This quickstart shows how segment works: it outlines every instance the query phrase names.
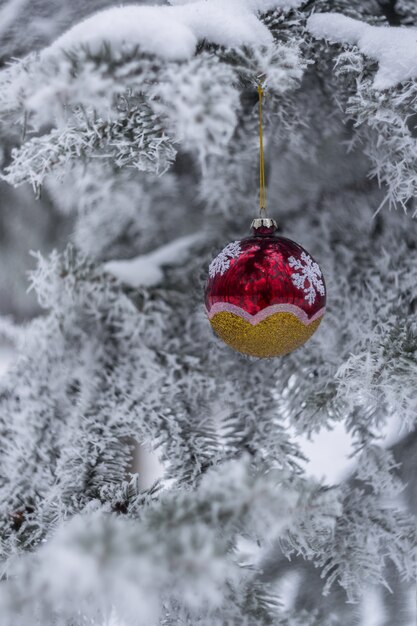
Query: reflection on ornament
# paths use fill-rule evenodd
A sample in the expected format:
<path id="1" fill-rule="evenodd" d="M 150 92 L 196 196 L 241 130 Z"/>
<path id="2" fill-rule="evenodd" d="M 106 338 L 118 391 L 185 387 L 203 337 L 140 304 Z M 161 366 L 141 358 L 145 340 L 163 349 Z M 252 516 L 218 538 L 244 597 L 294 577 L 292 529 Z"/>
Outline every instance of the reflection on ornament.
<path id="1" fill-rule="evenodd" d="M 293 241 L 275 235 L 276 225 L 273 220 L 260 218 L 253 222 L 254 236 L 230 244 L 211 262 L 206 287 L 205 299 L 207 314 L 214 331 L 227 344 L 239 352 L 258 357 L 270 357 L 284 355 L 303 345 L 317 329 L 325 312 L 326 296 L 325 284 L 320 267 L 304 249 Z"/>

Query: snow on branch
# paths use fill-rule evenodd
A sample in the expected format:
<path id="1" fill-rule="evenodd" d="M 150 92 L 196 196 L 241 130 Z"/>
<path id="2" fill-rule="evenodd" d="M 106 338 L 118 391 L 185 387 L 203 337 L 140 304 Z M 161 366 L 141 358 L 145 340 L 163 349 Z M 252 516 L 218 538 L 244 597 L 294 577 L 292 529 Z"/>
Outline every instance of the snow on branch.
<path id="1" fill-rule="evenodd" d="M 104 270 L 112 274 L 125 283 L 133 287 L 158 285 L 164 276 L 161 268 L 165 265 L 170 265 L 183 262 L 187 257 L 190 247 L 201 241 L 203 237 L 201 233 L 196 233 L 188 236 L 181 237 L 165 245 L 160 247 L 154 252 L 128 260 L 116 260 L 108 262 L 104 266 Z"/>
<path id="2" fill-rule="evenodd" d="M 222 46 L 265 45 L 272 43 L 272 37 L 268 29 L 257 17 L 256 13 L 276 8 L 288 9 L 298 7 L 302 0 L 246 0 L 242 2 L 230 0 L 226 3 L 222 0 L 196 0 L 189 2 L 171 2 L 172 7 L 130 6 L 112 8 L 93 15 L 70 29 L 43 52 L 46 57 L 57 54 L 62 50 L 69 50 L 82 45 L 88 45 L 91 50 L 98 50 L 105 40 L 116 49 L 127 44 L 139 45 L 143 50 L 160 56 L 168 60 L 179 60 L 190 58 L 194 53 L 198 41 L 206 40 Z"/>
<path id="3" fill-rule="evenodd" d="M 237 78 L 233 68 L 206 53 L 202 53 L 187 63 L 177 65 L 175 70 L 169 65 L 161 71 L 158 82 L 150 90 L 151 107 L 164 122 L 168 130 L 182 145 L 183 150 L 188 150 L 198 155 L 201 161 L 205 163 L 208 156 L 221 154 L 231 140 L 237 124 L 240 105 L 238 91 L 236 87 Z"/>
<path id="4" fill-rule="evenodd" d="M 113 97 L 125 94 L 128 87 L 133 93 L 149 91 L 149 87 L 160 82 L 159 71 L 174 62 L 174 74 L 178 69 L 178 62 L 188 61 L 193 57 L 198 40 L 236 49 L 245 45 L 260 50 L 255 70 L 269 75 L 275 68 L 269 61 L 268 47 L 274 48 L 272 33 L 254 14 L 260 6 L 264 11 L 274 6 L 289 8 L 298 2 L 290 2 L 244 3 L 231 2 L 226 5 L 213 0 L 209 2 L 193 2 L 186 6 L 166 7 L 131 6 L 114 8 L 96 14 L 76 25 L 39 54 L 33 54 L 4 68 L 0 73 L 0 111 L 2 115 L 15 111 L 29 111 L 36 128 L 50 124 L 51 117 L 62 118 L 62 108 L 64 104 L 68 115 L 68 105 L 81 104 L 96 111 L 109 111 Z M 183 34 L 186 22 L 194 43 L 184 54 Z M 286 63 L 280 62 L 278 68 L 281 78 L 285 79 Z M 177 16 L 189 16 L 184 22 L 177 30 Z M 179 47 L 172 44 L 171 38 L 178 38 Z M 192 74 L 194 67 L 187 70 Z"/>
<path id="5" fill-rule="evenodd" d="M 417 142 L 414 128 L 415 122 L 417 82 L 409 81 L 390 90 L 378 91 L 374 88 L 361 53 L 354 51 L 344 51 L 337 59 L 335 74 L 342 84 L 350 76 L 352 91 L 345 94 L 344 103 L 345 113 L 355 122 L 355 133 L 348 148 L 353 149 L 360 146 L 366 156 L 370 159 L 371 167 L 369 174 L 377 179 L 380 186 L 384 188 L 385 196 L 379 207 L 378 211 L 386 204 L 391 207 L 401 206 L 405 212 L 413 205 L 409 202 L 415 197 L 417 189 Z"/>
<path id="6" fill-rule="evenodd" d="M 15 186 L 29 181 L 35 189 L 39 187 L 50 172 L 56 168 L 60 174 L 68 166 L 79 159 L 94 158 L 111 158 L 117 167 L 130 166 L 142 171 L 149 171 L 161 174 L 166 171 L 175 158 L 176 152 L 172 140 L 166 135 L 157 118 L 152 112 L 143 109 L 130 111 L 127 115 L 119 120 L 87 119 L 84 111 L 73 117 L 73 122 L 63 129 L 54 129 L 48 134 L 28 140 L 22 147 L 13 149 L 13 161 L 6 169 L 5 180 Z"/>
<path id="7" fill-rule="evenodd" d="M 317 524 L 321 515 L 325 518 L 328 513 L 325 506 L 326 498 L 330 498 L 330 512 L 334 503 L 334 494 L 323 489 L 316 502 L 322 499 L 321 505 L 311 521 L 299 515 L 298 524 L 292 525 L 281 541 L 284 552 L 289 558 L 295 552 L 314 562 L 321 570 L 321 578 L 325 579 L 324 594 L 329 592 L 333 584 L 337 583 L 345 589 L 350 602 L 357 602 L 367 585 L 376 583 L 387 586 L 385 563 L 390 560 L 396 565 L 406 580 L 416 579 L 415 555 L 411 547 L 415 541 L 415 524 L 413 516 L 403 510 L 397 509 L 392 504 L 403 486 L 392 472 L 396 466 L 391 453 L 372 445 L 359 455 L 358 468 L 351 480 L 341 485 L 338 492 L 339 504 L 334 524 L 330 532 L 323 519 L 320 533 Z"/>
<path id="8" fill-rule="evenodd" d="M 252 86 L 260 72 L 268 76 L 268 88 L 274 96 L 297 86 L 305 68 L 297 43 L 276 44 L 270 31 L 257 14 L 274 8 L 291 9 L 299 4 L 298 0 L 251 1 L 223 3 L 218 0 L 199 1 L 168 6 L 125 6 L 100 12 L 76 25 L 42 52 L 12 64 L 0 73 L 0 114 L 3 124 L 20 123 L 27 138 L 22 147 L 13 151 L 13 160 L 6 172 L 6 180 L 15 186 L 28 181 L 37 189 L 49 173 L 56 170 L 59 176 L 81 157 L 84 162 L 105 158 L 113 160 L 118 167 L 126 166 L 163 174 L 175 159 L 176 151 L 173 144 L 180 143 L 184 151 L 193 152 L 206 172 L 209 157 L 222 155 L 234 136 L 242 107 L 238 86 L 243 81 Z M 194 54 L 199 40 L 225 47 L 214 54 L 207 50 Z M 143 109 L 156 117 L 142 134 L 143 119 L 137 119 Z"/>
<path id="9" fill-rule="evenodd" d="M 327 39 L 333 43 L 337 43 L 355 45 L 367 57 L 379 63 L 379 68 L 374 79 L 374 88 L 379 90 L 387 89 L 407 80 L 417 78 L 417 32 L 415 28 L 373 26 L 337 13 L 312 14 L 307 23 L 307 28 L 314 37 Z"/>
<path id="10" fill-rule="evenodd" d="M 417 32 L 416 28 L 373 26 L 340 14 L 321 13 L 312 15 L 307 22 L 307 28 L 313 36 L 349 46 L 338 54 L 334 71 L 340 91 L 340 103 L 345 113 L 355 123 L 355 132 L 349 144 L 349 150 L 359 147 L 371 162 L 370 176 L 375 177 L 385 193 L 377 211 L 385 205 L 392 207 L 401 206 L 407 213 L 416 194 L 417 186 L 416 164 L 417 160 L 417 143 L 415 129 L 417 78 Z M 380 63 L 375 75 L 374 61 Z"/>
<path id="11" fill-rule="evenodd" d="M 247 457 L 208 470 L 194 493 L 186 489 L 161 492 L 159 501 L 152 501 L 142 507 L 140 520 L 132 519 L 128 510 L 126 516 L 113 516 L 97 502 L 67 523 L 63 523 L 53 537 L 34 554 L 14 560 L 13 574 L 0 591 L 0 610 L 4 626 L 29 623 L 34 610 L 42 623 L 49 623 L 52 615 L 71 622 L 81 613 L 96 623 L 103 623 L 114 608 L 120 618 L 141 625 L 157 623 L 162 607 L 170 613 L 176 610 L 175 598 L 181 597 L 184 607 L 194 615 L 196 624 L 200 609 L 209 610 L 211 624 L 223 623 L 225 602 L 231 602 L 230 593 L 234 592 L 235 602 L 243 601 L 260 568 L 257 562 L 246 568 L 240 567 L 237 541 L 242 535 L 259 541 L 259 547 L 269 548 L 270 542 L 280 536 L 300 513 L 311 509 L 317 486 L 310 484 L 301 496 L 291 483 L 288 474 L 276 470 L 254 471 Z"/>
<path id="12" fill-rule="evenodd" d="M 15 323 L 12 318 L 8 317 L 9 316 L 0 315 L 0 339 L 13 344 L 17 344 L 23 333 L 24 332 L 21 326 Z"/>

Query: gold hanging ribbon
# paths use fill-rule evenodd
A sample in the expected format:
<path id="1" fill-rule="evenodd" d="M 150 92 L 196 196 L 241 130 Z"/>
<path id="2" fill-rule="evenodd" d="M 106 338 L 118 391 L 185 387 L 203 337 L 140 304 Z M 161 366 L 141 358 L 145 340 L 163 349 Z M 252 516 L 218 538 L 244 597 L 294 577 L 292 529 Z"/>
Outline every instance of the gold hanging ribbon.
<path id="1" fill-rule="evenodd" d="M 259 163 L 260 185 L 260 215 L 265 214 L 266 212 L 266 196 L 265 173 L 264 153 L 263 138 L 263 114 L 262 108 L 264 92 L 261 84 L 258 84 L 259 106 L 259 136 L 260 154 Z"/>

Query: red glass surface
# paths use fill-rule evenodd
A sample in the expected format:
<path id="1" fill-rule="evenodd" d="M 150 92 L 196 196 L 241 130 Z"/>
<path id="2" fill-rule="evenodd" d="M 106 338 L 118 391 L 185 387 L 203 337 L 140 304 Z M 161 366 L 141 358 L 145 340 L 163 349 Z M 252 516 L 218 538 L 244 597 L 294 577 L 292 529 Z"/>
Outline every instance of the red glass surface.
<path id="1" fill-rule="evenodd" d="M 295 286 L 291 277 L 295 270 L 288 263 L 289 256 L 299 260 L 305 250 L 295 242 L 286 238 L 272 235 L 256 235 L 240 241 L 241 253 L 237 258 L 231 258 L 228 269 L 222 275 L 218 273 L 207 281 L 205 295 L 205 301 L 208 312 L 215 303 L 226 302 L 240 307 L 252 315 L 257 313 L 267 307 L 276 304 L 292 304 L 301 308 L 310 318 L 326 305 L 326 296 L 317 292 L 314 302 L 310 304 L 306 298 L 303 290 Z"/>

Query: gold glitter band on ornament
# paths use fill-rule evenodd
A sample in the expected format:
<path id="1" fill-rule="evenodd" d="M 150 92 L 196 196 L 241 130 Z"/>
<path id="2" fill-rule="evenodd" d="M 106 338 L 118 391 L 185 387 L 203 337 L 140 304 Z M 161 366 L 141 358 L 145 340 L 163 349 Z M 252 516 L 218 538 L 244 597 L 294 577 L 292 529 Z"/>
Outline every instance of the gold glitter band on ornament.
<path id="1" fill-rule="evenodd" d="M 306 325 L 291 313 L 283 312 L 273 314 L 254 326 L 239 316 L 229 312 L 218 312 L 210 320 L 211 325 L 218 336 L 226 343 L 234 349 L 244 354 L 264 358 L 282 356 L 300 347 L 314 334 L 321 322 L 321 317 Z"/>

